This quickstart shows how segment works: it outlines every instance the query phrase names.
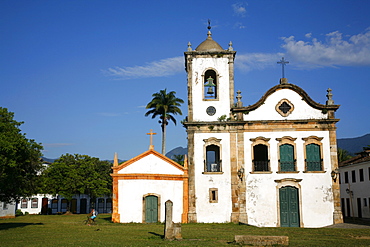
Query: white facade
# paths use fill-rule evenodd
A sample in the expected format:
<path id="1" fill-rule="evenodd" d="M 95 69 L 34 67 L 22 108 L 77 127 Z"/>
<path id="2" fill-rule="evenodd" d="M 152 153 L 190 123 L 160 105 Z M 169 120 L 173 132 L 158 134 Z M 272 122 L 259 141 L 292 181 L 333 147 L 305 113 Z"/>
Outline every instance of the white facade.
<path id="1" fill-rule="evenodd" d="M 336 121 L 334 114 L 340 105 L 335 105 L 329 88 L 326 105 L 315 102 L 300 87 L 288 83 L 286 78 L 282 78 L 279 84 L 267 91 L 258 102 L 245 107 L 241 101 L 241 93 L 237 92 L 236 103 L 234 99 L 234 64 L 235 52 L 231 46 L 226 51 L 213 40 L 209 31 L 207 39 L 194 50 L 189 47 L 185 54 L 186 68 L 188 75 L 188 120 L 185 124 L 188 135 L 189 175 L 189 203 L 188 222 L 241 222 L 262 227 L 288 226 L 305 227 L 321 227 L 342 222 L 339 193 L 339 183 L 332 177 L 338 167 L 336 149 Z M 215 85 L 209 83 L 206 78 L 211 78 Z M 208 89 L 211 93 L 211 97 L 206 94 Z"/>
<path id="2" fill-rule="evenodd" d="M 370 150 L 367 150 L 352 158 L 346 161 L 339 164 L 340 180 L 340 186 L 341 200 L 342 212 L 344 216 L 349 217 L 370 218 Z"/>
<path id="3" fill-rule="evenodd" d="M 142 154 L 120 165 L 116 161 L 113 170 L 113 190 L 114 194 L 113 201 L 113 213 L 112 218 L 114 222 L 127 223 L 131 222 L 144 223 L 164 222 L 165 218 L 165 202 L 169 200 L 173 202 L 173 222 L 183 222 L 183 218 L 187 210 L 187 206 L 184 201 L 187 197 L 187 169 L 152 149 L 150 149 Z"/>

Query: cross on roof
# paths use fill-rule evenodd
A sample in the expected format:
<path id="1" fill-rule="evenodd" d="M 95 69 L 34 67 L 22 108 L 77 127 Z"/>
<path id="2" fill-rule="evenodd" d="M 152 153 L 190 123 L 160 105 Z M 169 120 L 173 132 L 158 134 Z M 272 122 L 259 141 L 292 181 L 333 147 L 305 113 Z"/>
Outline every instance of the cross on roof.
<path id="1" fill-rule="evenodd" d="M 289 61 L 285 61 L 283 56 L 282 59 L 276 63 L 283 65 L 282 66 L 282 78 L 285 78 L 284 70 L 284 66 L 289 63 Z"/>
<path id="2" fill-rule="evenodd" d="M 158 133 L 153 133 L 153 131 L 151 128 L 149 133 L 146 134 L 149 135 L 150 135 L 150 144 L 149 149 L 154 149 L 153 140 L 153 135 L 156 135 Z"/>

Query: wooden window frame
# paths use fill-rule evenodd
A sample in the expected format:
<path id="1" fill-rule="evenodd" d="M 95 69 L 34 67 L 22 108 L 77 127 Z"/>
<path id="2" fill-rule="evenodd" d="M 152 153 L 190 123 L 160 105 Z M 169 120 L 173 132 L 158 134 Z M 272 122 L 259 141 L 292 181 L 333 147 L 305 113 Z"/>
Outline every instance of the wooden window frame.
<path id="1" fill-rule="evenodd" d="M 223 139 L 218 139 L 214 137 L 210 137 L 212 138 L 204 139 L 203 138 L 204 143 L 203 148 L 204 166 L 204 169 L 203 174 L 223 174 L 222 165 L 222 149 L 221 140 Z M 219 171 L 216 172 L 208 171 L 207 166 L 207 147 L 213 145 L 218 146 L 219 150 Z"/>
<path id="2" fill-rule="evenodd" d="M 249 173 L 253 174 L 265 174 L 272 173 L 271 169 L 270 160 L 270 147 L 269 142 L 270 138 L 267 138 L 260 136 L 256 138 L 251 138 L 250 141 L 252 141 L 251 147 L 252 163 L 252 172 Z M 268 170 L 266 171 L 257 171 L 255 170 L 254 159 L 254 146 L 261 145 L 259 144 L 267 146 L 267 154 Z"/>
<path id="3" fill-rule="evenodd" d="M 209 191 L 209 202 L 212 203 L 218 203 L 218 188 L 210 188 Z"/>
<path id="4" fill-rule="evenodd" d="M 304 153 L 305 169 L 304 173 L 325 173 L 325 168 L 324 170 L 325 164 L 324 164 L 323 145 L 321 141 L 322 141 L 323 137 L 311 136 L 310 136 L 306 138 L 302 138 L 302 139 L 304 142 Z M 315 144 L 319 146 L 320 156 L 321 166 L 321 170 L 319 171 L 312 171 L 307 169 L 307 145 L 309 145 L 310 144 Z"/>
<path id="5" fill-rule="evenodd" d="M 31 208 L 38 208 L 38 198 L 32 198 L 31 201 Z"/>
<path id="6" fill-rule="evenodd" d="M 285 136 L 281 138 L 277 138 L 275 139 L 279 142 L 278 145 L 278 150 L 277 148 L 278 156 L 278 160 L 279 164 L 278 169 L 279 169 L 277 173 L 297 173 L 300 171 L 297 171 L 297 166 L 296 144 L 295 142 L 297 138 L 294 138 L 289 136 Z M 283 145 L 292 145 L 293 147 L 294 165 L 294 171 L 282 171 L 280 161 L 281 160 L 280 155 L 280 146 L 282 146 Z"/>

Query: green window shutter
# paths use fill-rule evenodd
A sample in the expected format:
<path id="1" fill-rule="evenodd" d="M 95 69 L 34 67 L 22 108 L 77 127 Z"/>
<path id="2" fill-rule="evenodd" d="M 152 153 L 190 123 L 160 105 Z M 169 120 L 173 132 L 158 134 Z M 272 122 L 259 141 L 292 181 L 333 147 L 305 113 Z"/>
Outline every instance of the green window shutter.
<path id="1" fill-rule="evenodd" d="M 284 145 L 280 145 L 279 150 L 280 148 L 280 171 L 295 171 L 294 151 L 294 149 L 293 145 L 287 144 L 282 144 Z"/>
<path id="2" fill-rule="evenodd" d="M 322 170 L 321 157 L 320 150 L 320 146 L 316 144 L 310 144 L 306 145 L 306 163 L 307 171 L 320 171 Z"/>

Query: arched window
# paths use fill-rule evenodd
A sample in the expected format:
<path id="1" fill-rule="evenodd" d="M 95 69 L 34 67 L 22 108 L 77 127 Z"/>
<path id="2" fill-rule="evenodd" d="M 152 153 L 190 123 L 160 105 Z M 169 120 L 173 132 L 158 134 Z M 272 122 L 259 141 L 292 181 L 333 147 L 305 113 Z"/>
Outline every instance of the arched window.
<path id="1" fill-rule="evenodd" d="M 204 99 L 217 99 L 218 84 L 217 79 L 216 72 L 213 70 L 207 70 L 204 75 Z"/>
<path id="2" fill-rule="evenodd" d="M 268 150 L 268 146 L 267 146 L 263 144 L 260 144 L 253 146 L 253 157 L 254 157 L 253 161 L 254 171 L 269 171 L 269 167 Z"/>
<path id="3" fill-rule="evenodd" d="M 312 143 L 307 145 L 306 146 L 306 170 L 309 171 L 322 171 L 322 161 L 320 151 L 320 146 L 316 144 Z"/>
<path id="4" fill-rule="evenodd" d="M 284 144 L 279 146 L 279 153 L 280 157 L 279 161 L 280 165 L 280 171 L 287 172 L 291 171 L 295 171 L 295 165 L 294 150 L 294 146 L 290 144 Z"/>
<path id="5" fill-rule="evenodd" d="M 222 173 L 222 158 L 221 153 L 222 155 L 222 150 L 221 139 L 217 139 L 217 138 L 212 137 L 210 138 L 202 140 L 205 142 L 204 147 L 204 173 L 212 172 L 215 173 Z"/>
<path id="6" fill-rule="evenodd" d="M 302 138 L 305 142 L 305 150 L 304 148 L 305 154 L 305 171 L 307 172 L 311 172 L 324 171 L 323 168 L 322 149 L 322 145 L 321 140 L 324 139 L 319 137 L 313 136 L 311 136 L 307 138 Z"/>
<path id="7" fill-rule="evenodd" d="M 221 171 L 220 156 L 220 149 L 218 146 L 214 145 L 210 145 L 206 147 L 206 171 L 209 172 L 219 172 Z"/>

